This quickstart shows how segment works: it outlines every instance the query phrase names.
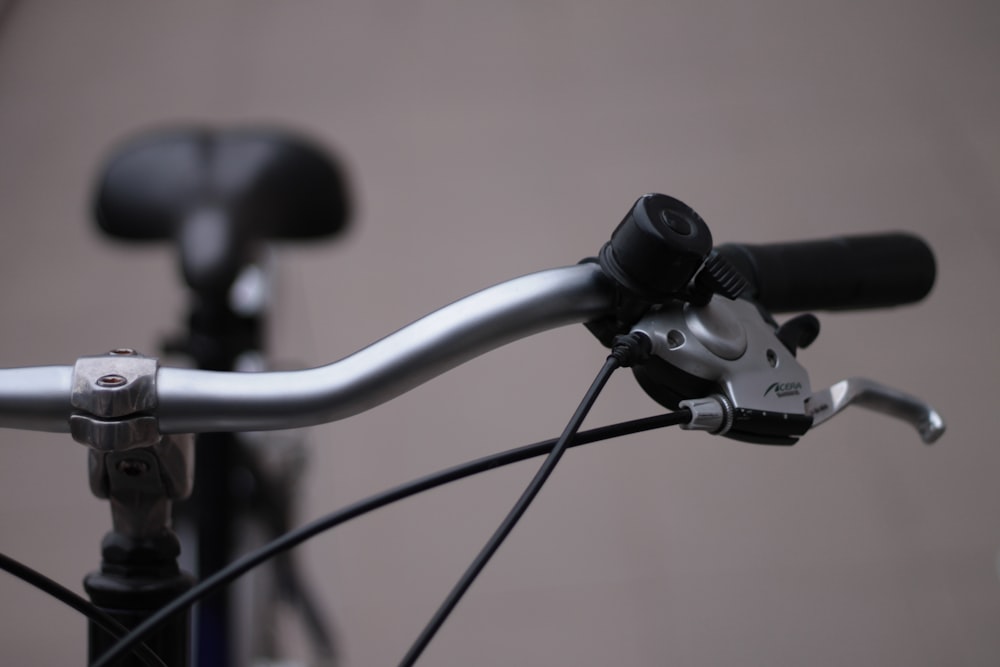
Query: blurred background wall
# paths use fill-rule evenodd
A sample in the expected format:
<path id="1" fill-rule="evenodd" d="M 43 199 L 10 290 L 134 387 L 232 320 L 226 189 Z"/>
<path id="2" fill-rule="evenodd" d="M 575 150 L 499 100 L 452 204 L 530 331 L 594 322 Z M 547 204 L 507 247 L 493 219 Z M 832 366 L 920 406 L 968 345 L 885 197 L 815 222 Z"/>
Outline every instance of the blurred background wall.
<path id="1" fill-rule="evenodd" d="M 153 353 L 162 335 L 177 329 L 185 307 L 171 251 L 113 246 L 96 234 L 88 207 L 96 168 L 113 144 L 139 131 L 172 123 L 274 123 L 299 129 L 336 150 L 349 167 L 358 210 L 351 235 L 334 245 L 280 251 L 279 303 L 271 337 L 279 359 L 306 366 L 333 360 L 462 295 L 521 273 L 568 264 L 596 252 L 638 194 L 656 190 L 682 198 L 706 218 L 717 241 L 764 242 L 890 229 L 919 233 L 936 249 L 938 284 L 926 303 L 889 312 L 822 315 L 821 338 L 802 355 L 818 388 L 850 375 L 865 375 L 923 396 L 943 412 L 951 428 L 939 445 L 926 449 L 907 425 L 861 411 L 848 412 L 790 449 L 768 449 L 669 430 L 573 451 L 424 656 L 427 665 L 1000 665 L 1000 448 L 997 443 L 996 285 L 1000 280 L 1000 4 L 983 0 L 519 2 L 71 2 L 6 0 L 0 32 L 0 366 L 64 363 L 123 344 Z M 558 434 L 603 357 L 601 347 L 579 326 L 547 333 L 477 360 L 371 413 L 314 430 L 302 516 L 310 519 L 379 489 L 466 459 Z M 298 554 L 336 623 L 347 666 L 396 662 L 534 472 L 531 461 L 394 506 L 312 541 Z M 96 564 L 109 511 L 87 491 L 84 449 L 66 436 L 0 432 L 0 549 L 74 588 Z M 0 577 L 0 660 L 6 664 L 80 665 L 85 644 L 83 619 L 12 578 Z M 590 425 L 651 414 L 657 407 L 621 372 L 598 403 Z M 307 654 L 294 628 L 287 635 L 293 654 Z"/>

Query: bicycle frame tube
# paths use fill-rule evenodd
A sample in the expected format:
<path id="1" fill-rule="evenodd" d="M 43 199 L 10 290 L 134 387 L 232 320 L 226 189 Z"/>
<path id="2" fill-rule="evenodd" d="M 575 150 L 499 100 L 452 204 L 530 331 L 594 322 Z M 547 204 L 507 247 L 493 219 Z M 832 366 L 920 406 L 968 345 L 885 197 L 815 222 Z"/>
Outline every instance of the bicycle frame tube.
<path id="1" fill-rule="evenodd" d="M 587 321 L 613 311 L 616 290 L 597 265 L 590 263 L 538 272 L 499 284 L 448 305 L 342 360 L 317 368 L 289 372 L 231 373 L 161 367 L 157 376 L 159 428 L 164 433 L 272 430 L 307 426 L 342 419 L 375 407 L 471 359 L 512 341 L 558 326 Z M 0 427 L 68 433 L 72 367 L 55 367 L 0 369 Z"/>

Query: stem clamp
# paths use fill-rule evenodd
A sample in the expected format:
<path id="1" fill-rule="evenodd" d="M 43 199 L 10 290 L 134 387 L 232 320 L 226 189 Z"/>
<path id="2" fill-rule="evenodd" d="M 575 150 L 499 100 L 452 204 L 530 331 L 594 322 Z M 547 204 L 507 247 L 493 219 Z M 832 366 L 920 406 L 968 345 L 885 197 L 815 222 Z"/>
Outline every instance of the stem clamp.
<path id="1" fill-rule="evenodd" d="M 186 498 L 191 493 L 193 482 L 193 435 L 160 435 L 155 414 L 157 405 L 156 380 L 158 361 L 126 348 L 118 348 L 107 354 L 80 358 L 74 367 L 71 404 L 76 411 L 70 416 L 70 429 L 73 439 L 89 447 L 89 476 L 92 493 L 97 497 L 110 500 L 115 532 L 134 540 L 162 534 L 170 525 L 170 501 Z"/>

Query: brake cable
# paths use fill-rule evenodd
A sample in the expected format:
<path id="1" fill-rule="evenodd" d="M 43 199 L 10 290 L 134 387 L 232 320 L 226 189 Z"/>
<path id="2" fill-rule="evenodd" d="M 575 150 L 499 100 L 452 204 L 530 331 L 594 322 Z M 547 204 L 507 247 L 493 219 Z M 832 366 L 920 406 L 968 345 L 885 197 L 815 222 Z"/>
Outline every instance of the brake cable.
<path id="1" fill-rule="evenodd" d="M 642 333 L 616 337 L 611 352 L 548 456 L 516 503 L 452 589 L 400 663 L 400 667 L 409 667 L 414 664 L 473 582 L 512 530 L 549 477 L 613 372 L 621 367 L 631 366 L 647 357 L 649 353 L 649 340 Z"/>
<path id="2" fill-rule="evenodd" d="M 94 663 L 90 667 L 107 667 L 156 630 L 171 616 L 192 606 L 206 596 L 212 594 L 267 560 L 343 523 L 395 502 L 460 479 L 549 453 L 557 443 L 556 438 L 479 458 L 405 483 L 353 503 L 296 529 L 241 557 L 170 602 L 133 629 Z M 580 432 L 573 437 L 568 446 L 574 447 L 665 427 L 687 423 L 691 418 L 691 412 L 685 408 L 676 411 L 628 421 Z"/>

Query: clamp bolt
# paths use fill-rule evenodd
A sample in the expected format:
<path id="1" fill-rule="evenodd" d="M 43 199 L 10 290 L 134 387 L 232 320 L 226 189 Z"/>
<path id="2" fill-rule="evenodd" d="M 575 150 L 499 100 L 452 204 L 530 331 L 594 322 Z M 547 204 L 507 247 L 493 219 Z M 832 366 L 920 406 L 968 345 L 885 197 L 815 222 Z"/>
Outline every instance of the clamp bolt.
<path id="1" fill-rule="evenodd" d="M 96 381 L 96 385 L 103 387 L 119 387 L 125 385 L 128 381 L 124 376 L 116 374 L 109 374 L 99 377 Z"/>

